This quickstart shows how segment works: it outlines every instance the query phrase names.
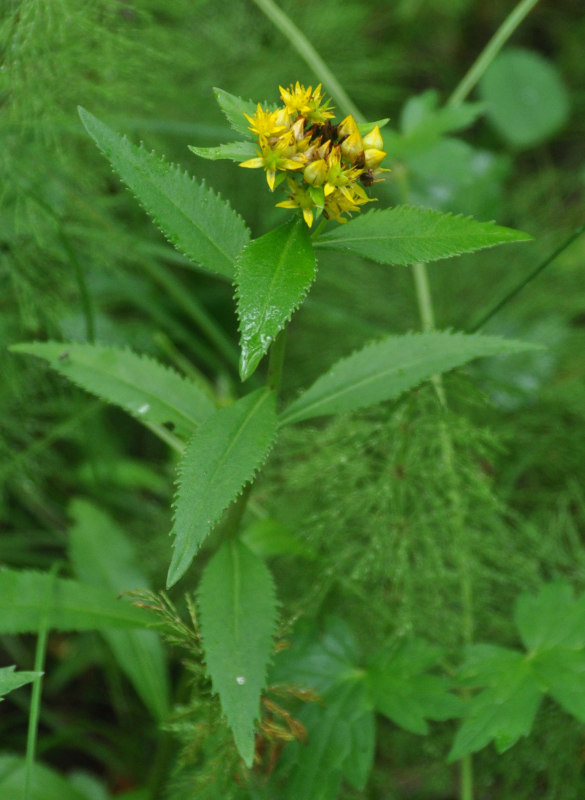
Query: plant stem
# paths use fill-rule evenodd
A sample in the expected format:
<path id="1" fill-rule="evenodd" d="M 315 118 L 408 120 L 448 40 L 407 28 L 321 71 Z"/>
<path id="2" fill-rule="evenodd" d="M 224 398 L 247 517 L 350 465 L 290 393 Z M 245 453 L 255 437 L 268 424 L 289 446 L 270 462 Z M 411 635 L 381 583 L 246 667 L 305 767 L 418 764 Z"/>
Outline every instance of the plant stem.
<path id="1" fill-rule="evenodd" d="M 31 800 L 32 778 L 34 768 L 40 711 L 42 687 L 42 675 L 33 682 L 31 697 L 31 703 L 27 736 L 27 742 L 25 762 L 25 775 L 23 800 Z M 37 642 L 35 654 L 34 671 L 43 672 L 46 654 L 49 626 L 49 612 L 51 608 L 54 582 L 58 565 L 54 564 L 50 571 L 53 580 L 50 586 L 50 596 L 43 610 L 39 625 Z"/>
<path id="2" fill-rule="evenodd" d="M 59 222 L 59 237 L 69 260 L 73 267 L 76 275 L 86 326 L 86 335 L 88 343 L 93 344 L 95 340 L 95 321 L 93 309 L 89 292 L 83 271 L 80 263 L 63 226 Z"/>
<path id="3" fill-rule="evenodd" d="M 335 76 L 306 37 L 280 8 L 271 0 L 254 0 L 255 3 L 282 33 L 327 88 L 327 92 L 332 96 L 339 107 L 347 114 L 352 114 L 356 122 L 363 122 L 364 118 L 347 94 Z"/>
<path id="4" fill-rule="evenodd" d="M 516 29 L 538 2 L 538 0 L 521 0 L 503 22 L 451 95 L 446 104 L 450 106 L 456 106 L 462 103 L 475 86 L 506 42 Z"/>
<path id="5" fill-rule="evenodd" d="M 267 387 L 277 394 L 280 388 L 286 342 L 287 328 L 283 328 L 277 336 L 270 349 L 267 377 Z"/>
<path id="6" fill-rule="evenodd" d="M 471 328 L 469 332 L 473 333 L 480 329 L 508 303 L 512 299 L 531 281 L 535 278 L 547 267 L 566 249 L 585 232 L 585 223 L 575 231 L 549 256 L 543 261 L 517 285 L 511 290 L 488 312 Z"/>

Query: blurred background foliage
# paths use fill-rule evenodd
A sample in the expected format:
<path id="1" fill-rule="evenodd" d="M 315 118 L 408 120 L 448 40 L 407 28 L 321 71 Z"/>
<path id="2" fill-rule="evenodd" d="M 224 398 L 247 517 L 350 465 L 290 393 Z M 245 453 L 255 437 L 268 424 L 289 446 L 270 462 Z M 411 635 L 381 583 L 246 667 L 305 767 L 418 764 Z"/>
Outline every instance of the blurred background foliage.
<path id="1" fill-rule="evenodd" d="M 213 98 L 212 86 L 258 101 L 275 100 L 279 84 L 320 82 L 254 2 L 189 0 L 5 0 L 0 14 L 0 365 L 0 560 L 6 565 L 44 567 L 66 558 L 68 501 L 79 494 L 102 505 L 135 539 L 155 585 L 162 585 L 167 568 L 174 456 L 140 425 L 49 375 L 42 365 L 6 353 L 11 342 L 45 338 L 113 343 L 149 353 L 189 374 L 203 373 L 224 397 L 239 393 L 232 287 L 203 273 L 172 249 L 125 190 L 82 129 L 75 106 L 82 105 L 116 129 L 162 154 L 224 194 L 258 236 L 286 217 L 267 191 L 264 177 L 228 163 L 196 160 L 187 145 L 208 146 L 233 139 Z M 285 615 L 316 614 L 335 609 L 372 648 L 387 636 L 415 632 L 457 650 L 461 643 L 458 574 L 463 558 L 473 572 L 477 638 L 508 644 L 512 603 L 519 592 L 561 573 L 584 588 L 585 453 L 585 241 L 582 237 L 490 322 L 486 331 L 542 342 L 547 350 L 482 365 L 447 380 L 448 419 L 456 452 L 459 490 L 465 499 L 466 543 L 453 540 L 438 447 L 445 419 L 430 388 L 389 407 L 286 433 L 265 471 L 252 512 L 272 515 L 298 537 L 312 557 L 274 559 Z M 410 201 L 526 229 L 536 241 L 436 264 L 429 270 L 438 326 L 470 330 L 491 307 L 584 222 L 585 16 L 572 0 L 538 4 L 469 99 L 484 104 L 468 127 L 417 136 L 414 120 L 442 105 L 512 7 L 508 0 L 399 0 L 383 3 L 372 0 L 282 0 L 280 6 L 311 41 L 368 120 L 391 117 L 386 142 L 392 173 L 375 189 L 381 205 Z M 95 636 L 55 640 L 51 654 L 55 677 L 46 684 L 42 756 L 61 769 L 93 769 L 110 787 L 135 785 L 143 774 L 146 752 L 133 733 L 144 714 L 138 700 L 126 698 L 115 663 Z M 291 326 L 284 392 L 291 397 L 334 360 L 382 333 L 420 328 L 411 272 L 324 254 L 317 283 Z M 546 709 L 535 736 L 498 759 L 488 750 L 477 759 L 480 796 L 516 799 L 583 797 L 583 732 L 558 711 Z M 424 741 L 383 725 L 369 798 L 452 798 L 451 771 L 441 763 L 451 734 L 447 725 Z M 25 733 L 25 699 L 5 709 L 0 731 L 21 752 Z M 4 636 L 7 661 L 30 669 L 34 642 Z M 94 727 L 69 719 L 64 686 Z M 111 705 L 91 678 L 98 663 Z M 89 743 L 79 748 L 82 727 Z"/>

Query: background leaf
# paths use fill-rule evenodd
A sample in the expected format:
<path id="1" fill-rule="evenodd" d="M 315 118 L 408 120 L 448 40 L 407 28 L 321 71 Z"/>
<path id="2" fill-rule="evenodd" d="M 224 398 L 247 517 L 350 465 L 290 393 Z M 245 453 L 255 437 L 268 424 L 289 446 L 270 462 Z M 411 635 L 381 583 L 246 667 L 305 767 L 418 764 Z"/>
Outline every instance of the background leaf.
<path id="1" fill-rule="evenodd" d="M 576 602 L 571 586 L 562 580 L 542 586 L 536 596 L 526 593 L 518 598 L 515 608 L 514 619 L 525 647 L 530 651 L 538 651 L 559 646 L 572 649 L 585 647 L 585 595 Z"/>
<path id="2" fill-rule="evenodd" d="M 133 606 L 125 600 L 116 598 L 113 592 L 88 586 L 76 581 L 56 577 L 47 573 L 1 569 L 0 574 L 0 633 L 19 633 L 36 632 L 47 614 L 48 627 L 57 630 L 102 630 L 112 628 L 126 629 L 147 627 L 152 618 L 145 610 Z"/>
<path id="3" fill-rule="evenodd" d="M 266 670 L 273 648 L 277 611 L 277 604 L 272 576 L 265 563 L 236 538 L 224 543 L 205 568 L 201 581 L 198 595 L 201 618 L 200 622 L 208 673 L 211 677 L 214 691 L 218 693 L 223 711 L 233 732 L 236 746 L 247 766 L 252 766 L 254 751 L 254 724 L 260 713 L 260 694 L 266 682 Z"/>
<path id="4" fill-rule="evenodd" d="M 42 672 L 26 671 L 15 671 L 15 666 L 0 667 L 0 700 L 5 695 L 12 691 L 37 679 L 43 674 Z"/>
<path id="5" fill-rule="evenodd" d="M 479 84 L 480 95 L 486 106 L 487 117 L 499 133 L 512 144 L 521 147 L 533 146 L 551 137 L 566 123 L 569 115 L 569 100 L 567 91 L 555 66 L 538 53 L 518 48 L 509 48 L 497 56 L 483 76 Z"/>
<path id="6" fill-rule="evenodd" d="M 161 424 L 170 423 L 178 435 L 188 437 L 215 409 L 213 402 L 202 389 L 173 370 L 146 356 L 140 356 L 130 350 L 101 345 L 51 342 L 34 342 L 14 345 L 10 348 L 13 352 L 30 354 L 47 360 L 51 367 L 80 387 L 108 402 L 119 406 L 140 421 Z"/>
<path id="7" fill-rule="evenodd" d="M 530 240 L 530 235 L 508 228 L 498 226 L 491 222 L 480 222 L 472 218 L 442 213 L 431 209 L 403 205 L 383 210 L 372 210 L 351 220 L 347 224 L 323 233 L 315 243 L 316 248 L 333 249 L 350 252 L 385 264 L 406 265 L 419 261 L 427 262 L 495 246 L 503 243 Z"/>
<path id="8" fill-rule="evenodd" d="M 30 791 L 30 800 L 87 800 L 87 796 L 81 792 L 55 771 L 37 762 L 33 767 Z M 24 758 L 8 755 L 0 755 L 0 795 L 3 800 L 21 800 L 25 797 L 26 771 L 26 763 Z"/>
<path id="9" fill-rule="evenodd" d="M 509 654 L 504 655 L 505 661 L 494 684 L 469 700 L 467 715 L 455 738 L 448 760 L 453 761 L 461 758 L 467 754 L 478 751 L 494 739 L 497 751 L 501 753 L 513 746 L 522 736 L 526 736 L 530 733 L 542 696 L 542 690 L 533 672 L 530 664 L 523 654 L 517 653 L 515 659 L 510 659 Z"/>
<path id="10" fill-rule="evenodd" d="M 77 577 L 87 585 L 110 590 L 114 596 L 138 588 L 150 588 L 149 583 L 139 566 L 139 560 L 128 539 L 112 519 L 90 503 L 80 499 L 72 501 L 69 511 L 75 522 L 69 532 L 69 552 Z M 156 719 L 162 720 L 167 714 L 169 706 L 169 686 L 164 653 L 158 633 L 150 630 L 132 630 L 128 631 L 104 631 L 103 635 L 113 652 L 117 662 L 132 682 L 137 692 Z"/>
<path id="11" fill-rule="evenodd" d="M 302 219 L 295 218 L 261 237 L 252 241 L 241 254 L 236 265 L 237 307 L 240 322 L 241 346 L 240 374 L 243 381 L 252 375 L 260 360 L 303 299 L 316 275 L 317 266 L 307 226 Z"/>
<path id="12" fill-rule="evenodd" d="M 433 331 L 389 337 L 369 344 L 361 350 L 338 362 L 282 412 L 280 419 L 283 424 L 288 424 L 312 417 L 345 412 L 395 398 L 436 374 L 449 370 L 482 356 L 490 356 L 530 349 L 533 345 L 492 337 Z"/>
<path id="13" fill-rule="evenodd" d="M 199 184 L 179 167 L 165 162 L 154 154 L 134 146 L 81 107 L 79 111 L 84 126 L 122 179 L 172 244 L 192 261 L 209 270 L 231 278 L 235 259 L 248 240 L 249 234 L 244 222 L 229 204 L 208 188 Z"/>
<path id="14" fill-rule="evenodd" d="M 448 691 L 449 683 L 445 677 L 426 673 L 425 670 L 436 665 L 441 655 L 441 651 L 418 639 L 411 639 L 388 651 L 377 654 L 368 667 L 366 680 L 370 696 L 375 708 L 398 725 L 414 733 L 425 735 L 428 731 L 426 719 L 443 720 L 461 715 L 462 704 L 458 697 Z"/>
<path id="15" fill-rule="evenodd" d="M 178 489 L 175 501 L 175 517 L 172 533 L 174 537 L 173 554 L 168 576 L 168 586 L 175 584 L 188 568 L 200 545 L 231 501 L 237 496 L 245 484 L 249 482 L 270 451 L 275 437 L 276 427 L 275 397 L 273 393 L 258 390 L 219 410 L 204 423 L 188 444 L 178 468 Z"/>

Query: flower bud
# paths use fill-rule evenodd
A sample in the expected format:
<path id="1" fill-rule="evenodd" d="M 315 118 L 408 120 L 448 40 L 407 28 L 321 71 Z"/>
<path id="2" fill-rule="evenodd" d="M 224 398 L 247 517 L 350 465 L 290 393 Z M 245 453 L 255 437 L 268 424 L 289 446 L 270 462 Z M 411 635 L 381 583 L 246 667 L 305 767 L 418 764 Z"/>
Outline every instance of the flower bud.
<path id="1" fill-rule="evenodd" d="M 371 149 L 382 150 L 384 145 L 382 137 L 378 125 L 376 125 L 367 135 L 363 137 L 363 143 L 365 149 Z"/>
<path id="2" fill-rule="evenodd" d="M 310 186 L 321 186 L 325 181 L 327 177 L 327 165 L 325 161 L 321 159 L 319 159 L 308 164 L 305 168 L 303 174 L 304 179 Z"/>
<path id="3" fill-rule="evenodd" d="M 379 149 L 371 148 L 365 150 L 364 154 L 365 162 L 365 169 L 374 169 L 379 166 L 379 165 L 385 157 L 386 153 Z"/>

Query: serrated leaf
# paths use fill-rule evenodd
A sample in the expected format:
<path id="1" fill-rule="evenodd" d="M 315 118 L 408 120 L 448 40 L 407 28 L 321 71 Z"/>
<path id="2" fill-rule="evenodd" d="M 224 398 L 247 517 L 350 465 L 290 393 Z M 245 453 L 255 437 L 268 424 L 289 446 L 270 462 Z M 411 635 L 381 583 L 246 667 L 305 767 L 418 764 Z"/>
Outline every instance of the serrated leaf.
<path id="1" fill-rule="evenodd" d="M 532 662 L 536 674 L 545 685 L 550 694 L 567 712 L 580 721 L 585 723 L 585 652 L 581 650 L 573 650 L 562 647 L 554 647 L 549 650 L 537 654 Z"/>
<path id="2" fill-rule="evenodd" d="M 213 403 L 200 388 L 171 369 L 146 356 L 140 356 L 129 350 L 96 344 L 85 344 L 50 342 L 34 342 L 13 345 L 9 348 L 12 352 L 29 354 L 47 360 L 52 368 L 82 388 L 108 402 L 119 406 L 142 422 L 172 425 L 178 435 L 188 437 L 215 409 Z"/>
<path id="3" fill-rule="evenodd" d="M 109 590 L 113 596 L 139 588 L 149 588 L 149 583 L 140 566 L 137 554 L 124 533 L 111 518 L 87 501 L 76 499 L 70 505 L 69 512 L 75 521 L 69 532 L 69 554 L 77 576 L 84 584 Z M 156 719 L 162 720 L 167 715 L 169 706 L 169 685 L 163 649 L 158 634 L 150 630 L 132 630 L 128 631 L 104 631 L 103 635 L 113 652 L 117 662 L 133 684 L 137 692 Z"/>
<path id="4" fill-rule="evenodd" d="M 88 586 L 77 581 L 55 577 L 51 574 L 34 571 L 19 571 L 3 568 L 0 572 L 0 633 L 21 633 L 36 632 L 45 622 L 49 628 L 64 631 L 101 630 L 112 628 L 125 629 L 148 627 L 151 617 L 145 610 L 133 606 L 123 599 L 117 599 L 113 592 Z"/>
<path id="5" fill-rule="evenodd" d="M 240 142 L 225 143 L 214 147 L 207 147 L 205 148 L 193 146 L 188 147 L 197 156 L 210 160 L 221 160 L 225 159 L 240 162 L 253 158 L 257 155 L 257 148 L 254 142 L 244 141 Z"/>
<path id="6" fill-rule="evenodd" d="M 33 765 L 28 800 L 87 800 L 87 795 L 81 792 L 57 772 L 37 762 Z M 0 755 L 0 797 L 4 800 L 23 800 L 26 796 L 26 778 L 27 768 L 25 759 L 10 755 Z"/>
<path id="7" fill-rule="evenodd" d="M 249 234 L 244 222 L 228 203 L 206 186 L 199 184 L 178 166 L 167 163 L 156 155 L 130 143 L 84 109 L 79 107 L 79 113 L 85 127 L 121 178 L 172 244 L 187 257 L 204 268 L 231 278 L 236 258 L 249 239 Z"/>
<path id="8" fill-rule="evenodd" d="M 302 219 L 293 219 L 263 236 L 250 242 L 241 254 L 236 265 L 237 309 L 240 322 L 241 342 L 240 377 L 244 380 L 251 376 L 278 333 L 284 326 L 301 303 L 316 275 L 317 265 L 307 226 Z"/>
<path id="9" fill-rule="evenodd" d="M 200 584 L 198 596 L 201 630 L 208 673 L 211 677 L 214 691 L 219 694 L 222 709 L 232 730 L 238 751 L 248 767 L 252 766 L 254 754 L 254 726 L 260 712 L 260 694 L 266 683 L 266 672 L 273 648 L 277 614 L 277 604 L 272 576 L 265 563 L 236 538 L 224 543 L 205 568 Z"/>
<path id="10" fill-rule="evenodd" d="M 521 595 L 516 604 L 514 618 L 524 645 L 530 651 L 537 651 L 559 646 L 571 649 L 585 647 L 585 595 L 576 602 L 571 586 L 562 580 L 542 586 L 536 596 L 525 594 Z"/>
<path id="11" fill-rule="evenodd" d="M 529 241 L 532 237 L 522 232 L 496 225 L 492 222 L 480 222 L 472 218 L 442 213 L 434 210 L 409 206 L 398 206 L 384 210 L 373 210 L 356 217 L 345 224 L 322 234 L 314 244 L 318 248 L 346 251 L 384 264 L 407 265 L 416 262 L 428 262 L 511 242 Z"/>
<path id="12" fill-rule="evenodd" d="M 397 647 L 377 655 L 368 666 L 366 674 L 366 684 L 374 707 L 396 724 L 414 733 L 425 735 L 428 731 L 427 719 L 442 720 L 461 715 L 462 705 L 458 697 L 449 692 L 449 682 L 442 676 L 432 675 L 422 671 L 436 664 L 441 652 L 421 640 L 414 639 L 400 643 Z"/>
<path id="13" fill-rule="evenodd" d="M 457 681 L 458 685 L 466 687 L 491 686 L 496 685 L 504 679 L 508 672 L 513 671 L 518 661 L 518 651 L 498 646 L 485 644 L 477 644 L 466 648 L 466 657 L 458 672 Z"/>
<path id="14" fill-rule="evenodd" d="M 42 676 L 43 672 L 27 671 L 17 671 L 15 666 L 0 667 L 0 700 L 7 694 L 12 691 L 36 680 Z"/>
<path id="15" fill-rule="evenodd" d="M 257 103 L 251 100 L 245 100 L 240 97 L 231 94 L 219 88 L 214 87 L 213 89 L 216 100 L 232 128 L 248 138 L 254 137 L 249 128 L 250 124 L 244 115 L 254 116 L 257 107 Z M 262 107 L 272 111 L 277 107 L 273 104 L 262 104 Z"/>
<path id="16" fill-rule="evenodd" d="M 167 580 L 167 587 L 174 585 L 186 571 L 204 539 L 221 516 L 224 510 L 250 480 L 266 458 L 274 442 L 277 425 L 274 394 L 262 389 L 245 396 L 231 405 L 220 410 L 206 420 L 188 443 L 178 468 L 178 490 L 174 501 L 175 515 L 172 533 L 174 537 L 173 554 Z"/>
<path id="17" fill-rule="evenodd" d="M 529 734 L 542 697 L 542 691 L 529 662 L 523 654 L 518 653 L 513 661 L 508 661 L 507 668 L 501 672 L 500 677 L 496 684 L 474 696 L 469 702 L 466 718 L 456 735 L 453 745 L 448 757 L 448 761 L 457 760 L 468 754 L 480 750 L 493 740 L 499 753 L 512 747 L 521 737 Z"/>
<path id="18" fill-rule="evenodd" d="M 281 424 L 288 424 L 313 417 L 350 411 L 394 398 L 435 375 L 462 365 L 476 358 L 515 352 L 534 347 L 530 344 L 492 337 L 433 331 L 399 336 L 390 336 L 367 345 L 361 350 L 338 362 L 284 410 L 280 418 Z"/>

